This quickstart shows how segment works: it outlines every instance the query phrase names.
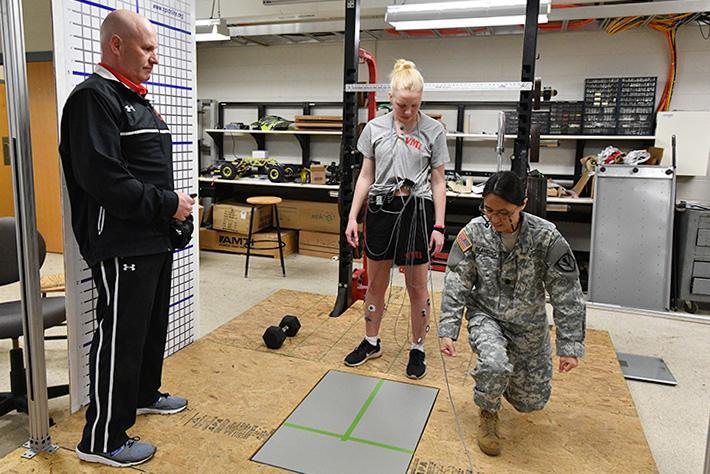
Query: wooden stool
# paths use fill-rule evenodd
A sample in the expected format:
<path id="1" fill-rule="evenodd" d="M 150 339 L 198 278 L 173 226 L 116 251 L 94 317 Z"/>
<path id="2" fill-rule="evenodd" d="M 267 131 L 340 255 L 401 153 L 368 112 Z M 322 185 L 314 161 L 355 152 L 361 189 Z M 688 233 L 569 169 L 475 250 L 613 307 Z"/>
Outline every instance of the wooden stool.
<path id="1" fill-rule="evenodd" d="M 40 289 L 43 297 L 48 293 L 57 292 L 65 292 L 65 278 L 64 274 L 52 274 L 50 275 L 41 276 L 40 281 Z"/>
<path id="2" fill-rule="evenodd" d="M 283 201 L 280 197 L 268 196 L 257 196 L 248 198 L 246 202 L 252 206 L 252 211 L 250 217 L 249 231 L 247 241 L 247 249 L 245 271 L 245 279 L 248 275 L 249 261 L 252 247 L 256 243 L 269 242 L 279 244 L 275 247 L 262 247 L 261 250 L 273 250 L 278 249 L 283 276 L 286 276 L 283 252 L 285 245 L 281 236 L 280 225 L 277 205 Z M 271 205 L 274 213 L 277 233 L 277 240 L 252 240 L 253 230 L 253 224 L 255 208 L 260 205 Z"/>

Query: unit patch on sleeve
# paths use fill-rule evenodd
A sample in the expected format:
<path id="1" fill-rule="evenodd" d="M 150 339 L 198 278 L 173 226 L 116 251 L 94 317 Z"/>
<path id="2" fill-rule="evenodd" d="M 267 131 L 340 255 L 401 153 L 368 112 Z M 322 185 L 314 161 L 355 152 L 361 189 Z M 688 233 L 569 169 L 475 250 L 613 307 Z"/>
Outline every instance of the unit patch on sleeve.
<path id="1" fill-rule="evenodd" d="M 566 273 L 570 273 L 575 272 L 577 268 L 575 259 L 571 252 L 568 252 L 560 257 L 556 262 L 556 266 L 561 272 Z"/>

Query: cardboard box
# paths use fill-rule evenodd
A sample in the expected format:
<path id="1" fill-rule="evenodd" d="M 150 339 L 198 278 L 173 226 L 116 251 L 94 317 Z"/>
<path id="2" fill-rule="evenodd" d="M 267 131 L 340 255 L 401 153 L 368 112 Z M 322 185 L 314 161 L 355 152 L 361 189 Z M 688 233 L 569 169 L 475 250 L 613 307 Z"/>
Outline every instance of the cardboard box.
<path id="1" fill-rule="evenodd" d="M 328 233 L 307 231 L 299 231 L 299 254 L 327 258 L 331 258 L 339 255 L 339 234 Z"/>
<path id="2" fill-rule="evenodd" d="M 580 161 L 583 167 L 582 174 L 580 178 L 573 188 L 572 191 L 581 197 L 586 185 L 591 179 L 590 196 L 594 198 L 594 182 L 596 177 L 593 174 L 597 161 L 597 156 L 588 156 L 581 159 Z"/>
<path id="3" fill-rule="evenodd" d="M 202 210 L 203 214 L 203 216 L 201 220 L 201 226 L 210 227 L 211 227 L 212 221 L 212 213 L 214 206 L 213 204 L 209 204 L 207 207 Z"/>
<path id="4" fill-rule="evenodd" d="M 252 207 L 251 205 L 228 201 L 213 205 L 212 220 L 213 218 L 212 226 L 214 229 L 244 234 L 248 234 Z M 272 206 L 256 206 L 255 210 L 253 226 L 253 233 L 272 226 Z"/>
<path id="5" fill-rule="evenodd" d="M 331 203 L 291 200 L 284 200 L 278 207 L 280 226 L 283 228 L 331 233 L 340 233 L 340 219 L 337 203 Z"/>
<path id="6" fill-rule="evenodd" d="M 312 164 L 310 167 L 310 184 L 326 184 L 326 168 L 324 165 Z"/>
<path id="7" fill-rule="evenodd" d="M 215 250 L 234 253 L 246 254 L 247 235 L 204 228 L 201 227 L 199 237 L 201 250 Z M 268 257 L 279 258 L 279 252 L 277 248 L 267 249 L 263 249 L 266 247 L 277 247 L 277 232 L 273 229 L 253 234 L 253 241 L 272 240 L 275 242 L 255 242 L 250 255 L 270 256 Z M 282 241 L 286 243 L 282 253 L 286 256 L 296 252 L 298 247 L 298 239 L 297 232 L 293 230 L 281 230 Z"/>
<path id="8" fill-rule="evenodd" d="M 203 220 L 204 207 L 202 205 L 198 205 L 198 222 L 197 227 L 201 226 L 201 224 Z"/>
<path id="9" fill-rule="evenodd" d="M 664 149 L 659 147 L 648 147 L 647 150 L 652 157 L 643 165 L 659 165 L 663 158 L 664 153 Z"/>

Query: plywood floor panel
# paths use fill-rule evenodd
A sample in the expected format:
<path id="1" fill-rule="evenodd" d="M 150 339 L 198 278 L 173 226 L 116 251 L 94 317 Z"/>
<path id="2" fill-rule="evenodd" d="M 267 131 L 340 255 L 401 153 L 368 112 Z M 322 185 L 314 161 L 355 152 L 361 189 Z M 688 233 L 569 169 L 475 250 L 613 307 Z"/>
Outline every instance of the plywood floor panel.
<path id="1" fill-rule="evenodd" d="M 278 292 L 166 360 L 163 389 L 190 398 L 188 410 L 174 416 L 141 416 L 129 434 L 159 445 L 155 460 L 137 467 L 142 471 L 159 473 L 194 472 L 281 472 L 248 460 L 330 368 L 437 387 L 441 389 L 409 470 L 413 474 L 464 474 L 468 464 L 457 432 L 436 337 L 426 338 L 428 375 L 420 381 L 411 381 L 403 375 L 408 355 L 407 320 L 410 314 L 403 289 L 394 289 L 382 327 L 384 356 L 353 370 L 343 366 L 342 359 L 363 338 L 363 306 L 360 301 L 339 318 L 329 318 L 333 297 L 289 291 Z M 483 455 L 476 446 L 478 411 L 472 400 L 472 378 L 467 374 L 475 362 L 464 333 L 457 343 L 458 357 L 446 359 L 450 387 L 463 432 L 478 472 L 576 472 L 656 472 L 656 467 L 629 392 L 622 375 L 608 333 L 589 330 L 587 337 L 587 355 L 575 371 L 563 375 L 554 373 L 552 398 L 544 411 L 528 414 L 517 413 L 506 402 L 501 413 L 501 433 L 504 439 L 503 454 L 495 459 Z M 94 467 L 78 461 L 73 452 L 83 425 L 83 410 L 52 428 L 53 441 L 63 447 L 54 455 L 41 455 L 29 461 L 19 459 L 22 448 L 0 460 L 0 472 L 94 472 Z M 267 326 L 277 323 L 284 314 L 295 314 L 303 325 L 297 337 L 287 339 L 280 351 L 266 350 L 260 337 Z M 433 323 L 430 335 L 436 336 Z M 438 294 L 433 303 L 438 308 Z"/>

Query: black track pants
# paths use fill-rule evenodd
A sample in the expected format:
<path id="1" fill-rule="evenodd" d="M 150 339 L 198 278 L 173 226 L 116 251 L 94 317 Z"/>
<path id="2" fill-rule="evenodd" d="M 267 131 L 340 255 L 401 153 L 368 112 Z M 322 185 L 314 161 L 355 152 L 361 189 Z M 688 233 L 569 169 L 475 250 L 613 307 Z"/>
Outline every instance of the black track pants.
<path id="1" fill-rule="evenodd" d="M 92 267 L 92 274 L 98 293 L 96 305 L 96 328 L 90 350 L 90 404 L 86 414 L 86 421 L 80 446 L 84 451 L 99 452 L 111 452 L 125 443 L 128 438 L 126 432 L 135 422 L 137 408 L 151 405 L 159 397 L 163 359 L 167 333 L 172 263 L 172 253 L 165 253 L 135 257 L 119 257 L 106 260 Z"/>

